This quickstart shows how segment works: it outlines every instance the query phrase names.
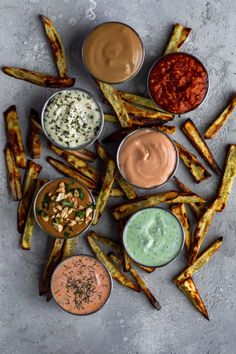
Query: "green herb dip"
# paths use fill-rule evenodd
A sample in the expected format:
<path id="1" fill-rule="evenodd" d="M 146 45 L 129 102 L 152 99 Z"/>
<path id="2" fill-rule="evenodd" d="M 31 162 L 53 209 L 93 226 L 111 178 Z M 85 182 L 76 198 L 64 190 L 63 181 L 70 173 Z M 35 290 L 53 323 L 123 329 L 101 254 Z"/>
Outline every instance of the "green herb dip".
<path id="1" fill-rule="evenodd" d="M 184 236 L 182 228 L 177 218 L 169 212 L 163 209 L 157 208 L 147 208 L 136 213 L 128 221 L 124 230 L 123 240 L 125 248 L 132 259 L 143 265 L 150 266 L 162 266 L 173 260 L 179 253 L 182 247 Z"/>

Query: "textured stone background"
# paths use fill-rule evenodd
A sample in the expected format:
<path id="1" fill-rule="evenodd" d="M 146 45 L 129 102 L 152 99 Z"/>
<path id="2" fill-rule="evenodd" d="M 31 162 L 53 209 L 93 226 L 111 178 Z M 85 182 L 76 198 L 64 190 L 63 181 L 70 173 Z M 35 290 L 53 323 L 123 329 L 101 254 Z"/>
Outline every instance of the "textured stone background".
<path id="1" fill-rule="evenodd" d="M 171 279 L 185 264 L 184 255 L 170 265 L 145 278 L 162 304 L 162 309 L 159 313 L 151 307 L 144 296 L 132 292 L 115 283 L 110 301 L 102 311 L 88 317 L 74 317 L 60 310 L 53 301 L 46 303 L 45 298 L 38 296 L 38 279 L 45 261 L 50 239 L 37 228 L 34 233 L 32 250 L 26 253 L 19 248 L 19 235 L 16 230 L 16 203 L 11 201 L 8 195 L 3 157 L 1 153 L 0 188 L 1 214 L 0 241 L 0 284 L 1 288 L 0 303 L 1 311 L 0 354 L 113 354 L 231 354 L 235 353 L 236 305 L 235 251 L 236 247 L 235 205 L 236 187 L 235 185 L 225 213 L 216 215 L 204 244 L 204 247 L 221 234 L 224 238 L 223 246 L 208 265 L 203 268 L 194 278 L 209 311 L 211 322 L 207 321 L 198 314 L 187 300 L 172 284 Z M 129 23 L 141 34 L 146 50 L 146 59 L 141 73 L 124 87 L 145 94 L 145 78 L 152 61 L 162 53 L 174 22 L 178 21 L 192 27 L 193 31 L 183 49 L 200 57 L 209 69 L 211 84 L 210 92 L 202 107 L 187 116 L 193 118 L 202 133 L 208 124 L 224 106 L 228 98 L 235 90 L 236 69 L 235 64 L 236 2 L 232 0 L 128 0 L 111 1 L 37 0 L 0 0 L 0 65 L 16 65 L 53 73 L 55 71 L 50 51 L 37 15 L 43 13 L 51 18 L 62 35 L 66 46 L 70 72 L 77 77 L 77 84 L 98 94 L 95 86 L 82 67 L 80 59 L 81 42 L 85 34 L 94 26 L 106 20 L 119 20 Z M 29 111 L 32 106 L 40 111 L 45 100 L 52 91 L 14 80 L 0 73 L 1 112 L 10 105 L 16 103 L 24 136 L 26 137 Z M 215 139 L 209 144 L 221 166 L 224 158 L 226 143 L 236 143 L 235 114 Z M 177 174 L 195 191 L 209 198 L 213 197 L 219 181 L 215 176 L 200 185 L 195 185 L 181 163 Z M 102 219 L 97 229 L 115 237 L 112 218 L 107 213 Z M 45 140 L 44 156 L 39 162 L 45 166 L 41 176 L 54 177 L 58 174 L 43 160 L 47 153 Z M 88 252 L 85 241 L 80 239 L 77 252 Z M 4 125 L 2 121 L 1 128 L 1 151 L 5 144 Z M 114 128 L 106 124 L 104 135 Z M 179 133 L 179 139 L 188 146 L 186 139 Z M 186 117 L 176 118 L 176 125 Z M 175 187 L 170 183 L 165 189 Z"/>

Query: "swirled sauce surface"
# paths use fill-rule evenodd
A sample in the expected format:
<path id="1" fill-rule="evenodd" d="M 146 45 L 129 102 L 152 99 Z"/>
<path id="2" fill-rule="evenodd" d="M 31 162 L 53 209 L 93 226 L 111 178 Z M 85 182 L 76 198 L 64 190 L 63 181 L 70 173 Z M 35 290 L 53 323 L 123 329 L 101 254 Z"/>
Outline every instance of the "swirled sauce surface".
<path id="1" fill-rule="evenodd" d="M 177 154 L 173 143 L 168 137 L 160 132 L 155 131 L 148 129 L 138 131 L 130 135 L 123 143 L 120 149 L 118 158 L 119 166 L 124 176 L 133 184 L 142 188 L 151 188 L 165 183 L 175 170 L 177 159 Z"/>

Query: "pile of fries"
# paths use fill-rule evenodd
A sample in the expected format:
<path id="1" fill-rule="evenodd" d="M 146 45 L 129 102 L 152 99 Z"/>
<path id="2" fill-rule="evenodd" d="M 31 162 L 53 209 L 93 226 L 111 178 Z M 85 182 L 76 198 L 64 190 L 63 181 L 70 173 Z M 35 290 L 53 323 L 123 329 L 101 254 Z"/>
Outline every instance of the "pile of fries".
<path id="1" fill-rule="evenodd" d="M 192 278 L 195 272 L 205 265 L 222 244 L 223 238 L 219 237 L 206 249 L 201 252 L 201 246 L 213 218 L 217 212 L 221 212 L 226 206 L 236 173 L 236 145 L 232 144 L 227 147 L 227 152 L 224 171 L 222 172 L 204 138 L 213 139 L 221 128 L 228 120 L 236 105 L 236 97 L 233 97 L 229 104 L 210 126 L 205 133 L 203 137 L 193 122 L 188 118 L 180 128 L 211 170 L 222 178 L 215 198 L 210 202 L 193 192 L 181 181 L 174 176 L 175 182 L 178 190 L 170 190 L 166 192 L 138 197 L 135 189 L 120 175 L 115 162 L 101 142 L 96 141 L 96 153 L 86 150 L 71 151 L 48 144 L 51 151 L 64 159 L 65 163 L 48 155 L 46 161 L 64 175 L 74 178 L 84 183 L 97 197 L 95 216 L 93 225 L 97 224 L 101 218 L 109 197 L 122 197 L 127 200 L 112 208 L 111 212 L 120 229 L 121 234 L 128 217 L 137 211 L 147 207 L 167 203 L 172 211 L 179 219 L 185 232 L 185 245 L 188 256 L 185 269 L 178 275 L 173 280 L 177 287 L 185 294 L 195 307 L 205 318 L 209 319 L 206 307 Z M 21 236 L 21 248 L 30 251 L 34 225 L 33 202 L 39 188 L 45 184 L 48 180 L 38 178 L 43 167 L 33 161 L 27 159 L 20 128 L 16 107 L 11 105 L 5 113 L 7 144 L 5 151 L 5 157 L 10 189 L 13 200 L 19 201 L 17 227 Z M 105 113 L 105 122 L 120 123 L 121 128 L 104 139 L 103 143 L 112 143 L 120 140 L 132 131 L 142 127 L 151 127 L 162 131 L 168 134 L 175 134 L 177 126 L 164 124 L 174 120 L 174 115 L 163 111 L 156 107 L 151 99 L 132 93 L 120 91 L 111 85 L 97 81 L 98 86 L 104 96 L 104 101 L 112 107 L 114 114 Z M 154 307 L 158 310 L 162 307 L 140 275 L 137 269 L 150 273 L 154 272 L 155 268 L 143 266 L 132 261 L 125 251 L 121 237 L 118 243 L 91 230 L 86 237 L 88 243 L 95 256 L 108 268 L 112 277 L 122 285 L 137 292 L 143 292 Z M 2 68 L 5 73 L 16 78 L 46 87 L 69 87 L 74 85 L 75 79 L 68 76 L 67 64 L 63 43 L 58 33 L 50 20 L 42 15 L 42 20 L 48 40 L 53 51 L 58 72 L 57 77 L 34 72 L 23 69 L 8 67 Z M 51 300 L 50 282 L 51 276 L 57 264 L 62 260 L 75 254 L 77 242 L 77 238 L 72 239 L 53 239 L 48 259 L 39 283 L 39 295 L 46 294 L 47 300 Z M 194 153 L 175 141 L 180 158 L 192 177 L 194 182 L 199 183 L 211 177 L 211 174 Z M 42 130 L 37 112 L 32 108 L 29 121 L 30 127 L 30 154 L 32 159 L 39 158 L 42 153 L 42 147 L 41 138 Z M 192 30 L 176 23 L 164 54 L 178 51 Z M 90 164 L 94 161 L 98 156 L 107 169 L 104 176 Z M 189 219 L 188 208 L 192 211 L 196 218 L 196 226 L 193 232 Z M 25 170 L 23 183 L 21 183 L 20 168 Z M 112 187 L 115 181 L 119 187 Z"/>

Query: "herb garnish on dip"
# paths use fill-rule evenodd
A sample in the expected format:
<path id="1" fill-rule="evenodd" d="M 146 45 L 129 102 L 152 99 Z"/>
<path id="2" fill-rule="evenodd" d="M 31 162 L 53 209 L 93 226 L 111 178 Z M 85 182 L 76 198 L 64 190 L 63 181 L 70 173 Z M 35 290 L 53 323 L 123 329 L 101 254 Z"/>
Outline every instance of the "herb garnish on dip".
<path id="1" fill-rule="evenodd" d="M 112 286 L 111 278 L 106 267 L 93 257 L 85 255 L 79 255 L 77 256 L 71 257 L 60 263 L 53 273 L 51 281 L 51 290 L 54 298 L 58 305 L 66 311 L 78 315 L 87 315 L 97 311 L 106 303 L 110 295 Z"/>
<path id="2" fill-rule="evenodd" d="M 90 145 L 99 135 L 103 125 L 103 114 L 100 107 L 91 94 L 84 90 L 80 89 L 72 89 L 70 90 L 63 90 L 56 93 L 49 99 L 44 108 L 42 114 L 42 124 L 45 132 L 51 142 L 59 146 L 73 149 Z"/>
<path id="3" fill-rule="evenodd" d="M 158 267 L 168 264 L 177 257 L 182 249 L 184 241 L 184 233 L 180 223 L 176 217 L 170 212 L 160 208 L 146 208 L 134 214 L 128 221 L 124 229 L 123 238 L 124 247 L 131 258 L 138 263 L 145 266 Z"/>
<path id="4" fill-rule="evenodd" d="M 34 208 L 35 206 L 35 217 L 40 226 L 49 234 L 57 238 L 70 238 L 78 235 L 88 228 L 92 221 L 94 213 L 94 203 L 92 195 L 83 184 L 75 180 L 68 178 L 59 178 L 48 183 L 40 190 L 36 198 Z"/>

